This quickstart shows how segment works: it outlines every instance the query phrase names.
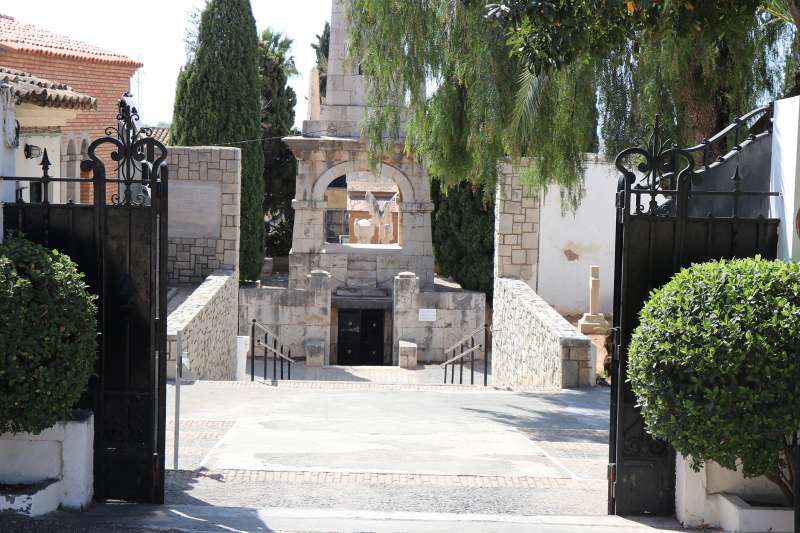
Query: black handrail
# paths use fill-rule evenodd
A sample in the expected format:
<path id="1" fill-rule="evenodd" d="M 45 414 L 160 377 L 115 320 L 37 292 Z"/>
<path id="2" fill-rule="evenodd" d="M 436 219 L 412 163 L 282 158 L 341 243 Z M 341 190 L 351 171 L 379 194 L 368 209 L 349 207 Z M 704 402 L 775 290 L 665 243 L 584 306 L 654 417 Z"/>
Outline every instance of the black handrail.
<path id="1" fill-rule="evenodd" d="M 463 384 L 463 373 L 465 361 L 469 356 L 470 384 L 474 386 L 475 353 L 485 348 L 483 343 L 476 343 L 475 336 L 479 333 L 485 333 L 488 328 L 485 326 L 474 331 L 467 337 L 459 341 L 445 351 L 445 361 L 440 365 L 444 372 L 443 379 L 443 383 L 447 384 L 447 379 L 448 365 L 450 368 L 450 384 L 455 384 L 455 365 L 459 364 L 459 384 Z M 489 350 L 484 350 L 484 386 L 488 386 Z"/>
<path id="2" fill-rule="evenodd" d="M 284 344 L 280 342 L 278 336 L 273 333 L 256 319 L 252 319 L 251 328 L 251 381 L 255 380 L 255 348 L 257 344 L 263 348 L 264 352 L 263 380 L 267 381 L 268 377 L 267 373 L 268 361 L 270 354 L 273 361 L 272 381 L 278 381 L 277 363 L 280 358 L 280 380 L 284 379 L 284 366 L 285 362 L 287 366 L 287 379 L 291 381 L 291 371 L 292 365 L 295 361 L 291 358 L 291 349 L 288 349 L 286 354 L 284 354 Z M 256 338 L 256 330 L 257 326 L 264 334 L 263 341 Z M 270 337 L 272 341 L 270 347 Z"/>

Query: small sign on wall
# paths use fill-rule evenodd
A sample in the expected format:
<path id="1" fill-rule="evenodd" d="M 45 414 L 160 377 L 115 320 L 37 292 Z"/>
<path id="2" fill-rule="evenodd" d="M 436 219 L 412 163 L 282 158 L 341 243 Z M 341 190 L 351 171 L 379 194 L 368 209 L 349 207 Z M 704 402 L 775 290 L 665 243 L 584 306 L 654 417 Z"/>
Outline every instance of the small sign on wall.
<path id="1" fill-rule="evenodd" d="M 421 322 L 436 322 L 436 309 L 430 309 L 420 308 L 418 315 L 418 320 Z"/>

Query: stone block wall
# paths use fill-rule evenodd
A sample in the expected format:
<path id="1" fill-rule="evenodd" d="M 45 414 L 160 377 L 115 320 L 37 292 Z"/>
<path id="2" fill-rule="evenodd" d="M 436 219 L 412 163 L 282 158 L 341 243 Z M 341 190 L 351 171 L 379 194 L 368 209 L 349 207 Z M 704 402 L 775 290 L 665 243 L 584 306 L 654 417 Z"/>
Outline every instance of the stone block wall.
<path id="1" fill-rule="evenodd" d="M 417 358 L 420 363 L 430 363 L 443 362 L 445 350 L 477 329 L 485 325 L 485 294 L 471 291 L 420 292 L 420 280 L 415 274 L 406 272 L 398 275 L 394 280 L 393 353 L 393 363 L 398 365 L 400 340 L 417 344 Z M 432 322 L 419 321 L 419 309 L 436 309 L 436 320 Z M 476 358 L 483 359 L 483 351 L 476 352 Z"/>
<path id="2" fill-rule="evenodd" d="M 536 192 L 523 185 L 521 177 L 527 163 L 524 161 L 520 167 L 513 166 L 508 162 L 503 163 L 498 177 L 495 208 L 495 277 L 509 277 L 523 280 L 536 290 L 537 287 L 537 270 L 539 258 L 539 240 L 540 208 L 539 197 Z"/>
<path id="3" fill-rule="evenodd" d="M 239 327 L 239 335 L 250 336 L 252 319 L 256 319 L 264 325 L 284 343 L 294 359 L 306 357 L 306 341 L 324 342 L 324 364 L 329 364 L 330 358 L 331 301 L 330 274 L 323 271 L 315 271 L 309 276 L 308 289 L 264 287 L 244 287 L 240 289 L 238 317 Z"/>
<path id="4" fill-rule="evenodd" d="M 182 351 L 188 353 L 191 375 L 194 379 L 207 380 L 236 380 L 239 280 L 237 270 L 221 270 L 213 273 L 176 309 L 169 315 L 167 328 L 168 342 L 168 376 L 175 377 L 175 367 L 177 334 L 181 333 Z"/>
<path id="5" fill-rule="evenodd" d="M 496 278 L 494 286 L 492 381 L 495 387 L 518 391 L 528 391 L 544 388 L 571 388 L 591 386 L 595 384 L 595 364 L 592 344 L 589 338 L 583 335 L 543 300 L 524 281 L 505 278 Z"/>
<path id="6" fill-rule="evenodd" d="M 199 282 L 217 269 L 238 270 L 240 214 L 241 152 L 239 148 L 213 147 L 170 147 L 168 158 L 169 169 L 168 264 L 169 284 Z"/>

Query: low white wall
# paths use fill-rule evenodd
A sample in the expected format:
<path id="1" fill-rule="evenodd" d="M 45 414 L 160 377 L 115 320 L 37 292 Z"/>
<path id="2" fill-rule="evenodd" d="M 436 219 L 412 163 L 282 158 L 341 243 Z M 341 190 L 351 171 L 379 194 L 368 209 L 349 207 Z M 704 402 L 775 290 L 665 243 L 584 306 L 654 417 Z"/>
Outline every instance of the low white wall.
<path id="1" fill-rule="evenodd" d="M 776 515 L 778 522 L 785 519 L 782 514 L 789 511 L 770 513 L 762 508 L 752 508 L 741 499 L 779 505 L 782 501 L 782 494 L 776 485 L 763 477 L 749 479 L 745 478 L 740 467 L 735 471 L 726 469 L 714 462 L 709 462 L 697 472 L 691 469 L 689 460 L 677 453 L 676 466 L 676 517 L 684 527 L 722 527 L 727 531 L 783 531 L 790 532 L 791 528 L 781 528 L 779 523 L 769 525 L 769 514 Z M 754 517 L 761 522 L 752 524 Z"/>
<path id="2" fill-rule="evenodd" d="M 87 413 L 79 419 L 59 422 L 38 434 L 24 433 L 0 433 L 0 484 L 33 484 L 51 480 L 56 480 L 57 484 L 49 487 L 50 497 L 55 492 L 57 503 L 66 508 L 79 509 L 85 508 L 91 501 L 93 494 L 93 446 L 94 436 L 93 415 Z M 36 510 L 35 501 L 28 512 Z"/>
<path id="3" fill-rule="evenodd" d="M 495 278 L 492 353 L 492 382 L 495 387 L 519 391 L 526 391 L 544 388 L 569 388 L 591 386 L 595 384 L 595 365 L 594 348 L 589 338 L 579 332 L 541 298 L 524 281 L 505 278 Z"/>
<path id="4" fill-rule="evenodd" d="M 175 374 L 176 344 L 178 331 L 181 333 L 182 351 L 187 352 L 190 366 L 189 373 L 194 379 L 209 380 L 236 380 L 237 376 L 238 285 L 238 271 L 221 270 L 213 273 L 175 310 L 169 315 L 167 328 L 168 342 L 168 376 L 173 378 Z"/>
<path id="5" fill-rule="evenodd" d="M 562 213 L 559 189 L 557 185 L 551 185 L 541 199 L 540 213 L 538 281 L 536 287 L 537 293 L 560 313 L 573 315 L 589 312 L 589 287 L 590 267 L 596 265 L 600 267 L 600 311 L 608 317 L 612 315 L 613 301 L 613 276 L 615 241 L 615 199 L 618 177 L 613 165 L 600 156 L 589 154 L 586 160 L 585 195 L 576 212 Z"/>

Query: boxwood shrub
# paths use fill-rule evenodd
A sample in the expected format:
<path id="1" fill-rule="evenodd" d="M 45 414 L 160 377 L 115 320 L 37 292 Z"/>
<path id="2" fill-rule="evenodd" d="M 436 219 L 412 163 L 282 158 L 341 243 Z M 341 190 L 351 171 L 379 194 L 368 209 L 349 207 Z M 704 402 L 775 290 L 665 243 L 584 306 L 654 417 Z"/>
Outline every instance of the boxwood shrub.
<path id="1" fill-rule="evenodd" d="M 83 277 L 69 257 L 56 251 L 50 251 L 21 237 L 10 237 L 0 244 L 0 432 L 39 432 L 67 417 L 84 390 L 93 372 L 96 353 L 96 314 L 95 297 L 89 294 Z"/>
<path id="2" fill-rule="evenodd" d="M 648 431 L 672 444 L 677 451 L 692 458 L 692 467 L 697 470 L 708 459 L 730 469 L 735 469 L 737 459 L 741 459 L 745 477 L 765 475 L 780 486 L 786 496 L 791 497 L 791 475 L 785 467 L 789 436 L 800 427 L 800 264 L 753 259 L 725 260 L 695 265 L 678 273 L 670 282 L 652 293 L 643 309 L 629 348 L 628 376 L 639 402 Z"/>

